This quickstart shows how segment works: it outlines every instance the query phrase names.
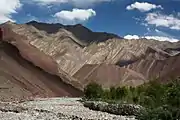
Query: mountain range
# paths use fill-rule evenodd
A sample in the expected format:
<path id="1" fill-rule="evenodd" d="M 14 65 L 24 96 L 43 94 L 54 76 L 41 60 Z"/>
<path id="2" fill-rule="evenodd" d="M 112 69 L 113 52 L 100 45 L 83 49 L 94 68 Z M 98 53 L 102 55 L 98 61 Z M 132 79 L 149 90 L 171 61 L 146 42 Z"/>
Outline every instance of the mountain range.
<path id="1" fill-rule="evenodd" d="M 32 21 L 25 24 L 19 24 L 8 22 L 0 25 L 1 30 L 0 47 L 0 99 L 6 100 L 36 97 L 45 97 L 68 96 L 76 97 L 83 95 L 82 91 L 85 86 L 91 82 L 96 82 L 106 88 L 113 86 L 137 86 L 149 81 L 150 80 L 158 78 L 159 82 L 167 82 L 173 78 L 180 76 L 180 42 L 174 42 L 150 40 L 145 39 L 127 40 L 117 35 L 104 32 L 94 32 L 80 24 L 74 25 L 51 24 Z"/>

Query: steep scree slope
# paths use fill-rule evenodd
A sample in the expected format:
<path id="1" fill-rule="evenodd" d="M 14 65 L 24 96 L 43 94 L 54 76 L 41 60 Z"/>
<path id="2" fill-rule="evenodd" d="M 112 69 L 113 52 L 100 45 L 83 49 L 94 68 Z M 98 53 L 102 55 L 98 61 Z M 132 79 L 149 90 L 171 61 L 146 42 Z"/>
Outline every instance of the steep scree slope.
<path id="1" fill-rule="evenodd" d="M 52 97 L 69 96 L 74 97 L 81 96 L 82 92 L 78 89 L 77 90 L 78 85 L 74 82 L 67 82 L 71 80 L 70 79 L 67 75 L 62 72 L 61 74 L 56 74 L 56 64 L 52 61 L 46 56 L 40 53 L 38 53 L 38 50 L 29 48 L 28 44 L 23 43 L 21 40 L 27 41 L 25 40 L 27 39 L 21 39 L 24 37 L 19 37 L 17 34 L 17 36 L 7 29 L 3 27 L 3 36 L 0 40 L 0 100 L 11 101 L 17 99 L 27 99 L 33 97 Z M 8 32 L 8 36 L 6 36 L 7 34 Z"/>

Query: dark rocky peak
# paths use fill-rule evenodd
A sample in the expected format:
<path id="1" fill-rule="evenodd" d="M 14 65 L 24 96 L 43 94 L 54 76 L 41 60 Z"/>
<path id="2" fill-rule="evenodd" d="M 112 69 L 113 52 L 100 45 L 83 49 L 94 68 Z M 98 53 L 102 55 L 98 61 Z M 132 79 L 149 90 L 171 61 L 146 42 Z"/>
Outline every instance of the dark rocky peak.
<path id="1" fill-rule="evenodd" d="M 30 25 L 31 25 L 40 30 L 46 31 L 47 33 L 51 34 L 55 33 L 59 31 L 59 29 L 63 29 L 62 28 L 67 30 L 72 33 L 75 37 L 81 41 L 82 42 L 87 44 L 85 45 L 87 45 L 93 42 L 103 42 L 109 39 L 116 38 L 122 38 L 117 35 L 109 33 L 103 32 L 94 32 L 84 26 L 80 24 L 72 25 L 64 25 L 57 23 L 56 24 L 42 23 L 36 21 L 32 21 L 25 24 Z"/>
<path id="2" fill-rule="evenodd" d="M 30 25 L 31 25 L 40 30 L 45 31 L 50 34 L 57 33 L 59 30 L 60 29 L 64 27 L 62 24 L 57 24 L 59 23 L 53 24 L 47 23 L 43 23 L 35 21 L 32 21 L 25 24 Z"/>
<path id="3" fill-rule="evenodd" d="M 86 27 L 80 24 L 76 24 L 78 25 L 71 25 L 65 26 L 65 29 L 73 33 L 77 38 L 81 40 L 85 43 L 89 44 L 93 42 L 103 42 L 110 39 L 117 38 L 122 38 L 117 35 L 111 33 L 103 32 L 94 32 Z"/>

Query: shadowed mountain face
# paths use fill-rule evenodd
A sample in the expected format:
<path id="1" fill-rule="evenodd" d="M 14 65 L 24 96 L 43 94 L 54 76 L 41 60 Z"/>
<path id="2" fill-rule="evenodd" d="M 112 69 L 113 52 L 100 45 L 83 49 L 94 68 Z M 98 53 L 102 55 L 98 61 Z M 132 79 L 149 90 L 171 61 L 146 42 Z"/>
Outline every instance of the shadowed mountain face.
<path id="1" fill-rule="evenodd" d="M 2 30 L 1 34 L 0 53 L 1 57 L 0 68 L 1 81 L 0 86 L 0 93 L 5 99 L 12 95 L 16 95 L 17 98 L 32 96 L 48 97 L 57 96 L 79 96 L 82 94 L 81 90 L 90 82 L 94 81 L 106 87 L 115 86 L 122 86 L 127 85 L 136 86 L 149 81 L 150 79 L 159 77 L 162 82 L 166 82 L 172 77 L 176 77 L 180 75 L 179 71 L 180 69 L 180 59 L 179 54 L 180 42 L 174 43 L 151 40 L 139 39 L 141 40 L 129 40 L 121 39 L 117 36 L 112 34 L 93 32 L 81 25 L 67 26 L 59 24 L 53 24 L 39 23 L 34 21 L 26 24 L 17 24 L 9 22 L 1 25 L 0 26 Z M 5 90 L 7 94 L 3 94 Z"/>

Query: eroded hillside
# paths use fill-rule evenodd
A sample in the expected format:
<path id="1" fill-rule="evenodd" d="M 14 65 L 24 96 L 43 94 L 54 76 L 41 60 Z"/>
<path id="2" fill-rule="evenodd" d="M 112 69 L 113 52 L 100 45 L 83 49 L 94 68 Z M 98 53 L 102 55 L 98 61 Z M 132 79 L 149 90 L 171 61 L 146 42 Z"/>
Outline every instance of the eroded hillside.
<path id="1" fill-rule="evenodd" d="M 129 85 L 136 86 L 148 81 L 149 79 L 159 77 L 165 81 L 171 77 L 175 77 L 179 75 L 179 64 L 180 42 L 174 43 L 151 40 L 139 39 L 141 40 L 126 40 L 113 34 L 93 32 L 81 25 L 69 26 L 64 26 L 60 24 L 49 24 L 34 22 L 35 21 L 25 24 L 17 24 L 10 22 L 1 25 L 3 32 L 3 37 L 1 40 L 1 64 L 1 73 L 4 81 L 2 84 L 8 80 L 7 77 L 13 77 L 11 81 L 20 82 L 22 86 L 21 89 L 26 90 L 21 94 L 34 94 L 38 91 L 41 96 L 77 96 L 82 94 L 80 90 L 93 80 L 106 87 L 124 85 Z M 11 82 L 9 86 L 16 86 L 14 82 Z M 11 53 L 15 52 L 15 54 Z"/>

